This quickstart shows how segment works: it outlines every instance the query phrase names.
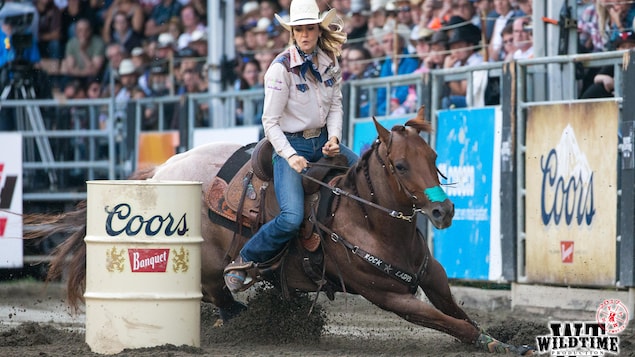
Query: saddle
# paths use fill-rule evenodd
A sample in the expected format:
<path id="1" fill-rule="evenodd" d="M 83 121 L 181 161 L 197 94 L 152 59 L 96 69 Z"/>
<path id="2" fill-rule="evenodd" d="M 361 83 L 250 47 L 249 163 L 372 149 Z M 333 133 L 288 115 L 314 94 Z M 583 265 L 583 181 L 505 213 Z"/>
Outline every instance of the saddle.
<path id="1" fill-rule="evenodd" d="M 233 243 L 228 254 L 230 259 L 235 258 L 242 245 L 265 223 L 279 214 L 280 210 L 274 191 L 273 178 L 273 166 L 272 162 L 273 148 L 270 142 L 266 138 L 255 144 L 250 144 L 240 149 L 231 156 L 221 169 L 204 195 L 206 203 L 209 209 L 209 216 L 212 221 L 234 231 L 241 242 Z M 300 240 L 304 248 L 313 252 L 318 249 L 320 242 L 319 235 L 314 234 L 313 223 L 309 222 L 308 218 L 320 202 L 319 184 L 303 177 L 303 184 L 305 191 L 305 219 L 300 229 Z M 346 159 L 342 154 L 331 158 L 323 158 L 315 165 L 310 167 L 306 175 L 322 181 L 335 166 L 344 167 L 347 163 Z"/>

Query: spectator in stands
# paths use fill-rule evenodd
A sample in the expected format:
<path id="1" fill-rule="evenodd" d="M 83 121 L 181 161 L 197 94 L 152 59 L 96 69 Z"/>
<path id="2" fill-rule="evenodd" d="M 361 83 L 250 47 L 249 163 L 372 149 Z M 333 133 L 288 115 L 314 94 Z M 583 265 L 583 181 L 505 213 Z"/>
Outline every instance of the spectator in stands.
<path id="1" fill-rule="evenodd" d="M 183 26 L 179 17 L 173 17 L 169 20 L 168 25 L 168 29 L 167 33 L 169 33 L 173 38 L 178 39 L 181 35 L 183 32 Z"/>
<path id="2" fill-rule="evenodd" d="M 183 30 L 177 41 L 177 50 L 187 47 L 192 39 L 194 31 L 204 32 L 206 31 L 206 27 L 202 21 L 199 14 L 195 11 L 194 7 L 190 5 L 185 5 L 181 10 L 180 17 Z"/>
<path id="3" fill-rule="evenodd" d="M 166 33 L 169 25 L 169 20 L 173 17 L 179 17 L 182 6 L 178 0 L 162 0 L 159 4 L 152 9 L 150 16 L 145 23 L 144 35 L 147 37 L 158 36 L 159 34 Z"/>
<path id="4" fill-rule="evenodd" d="M 272 48 L 266 48 L 268 49 L 263 49 L 255 54 L 254 58 L 259 62 L 261 70 L 262 69 L 264 69 L 261 74 L 263 75 L 267 68 L 268 68 L 275 58 L 277 54 L 275 53 L 276 49 Z"/>
<path id="5" fill-rule="evenodd" d="M 366 41 L 364 42 L 364 46 L 370 53 L 373 60 L 373 64 L 376 68 L 379 74 L 381 67 L 386 55 L 382 44 L 383 38 L 383 30 L 379 28 L 373 28 L 370 35 L 366 37 Z"/>
<path id="6" fill-rule="evenodd" d="M 128 26 L 132 31 L 138 35 L 142 35 L 144 29 L 145 15 L 141 6 L 138 2 L 138 0 L 115 0 L 107 10 L 102 30 L 102 36 L 105 42 L 109 42 L 112 40 L 113 24 L 116 14 L 121 13 L 124 15 L 127 20 Z"/>
<path id="7" fill-rule="evenodd" d="M 91 25 L 88 19 L 79 19 L 75 28 L 76 36 L 69 41 L 66 47 L 65 56 L 62 62 L 61 69 L 61 73 L 68 77 L 85 78 L 99 75 L 105 60 L 104 55 L 105 49 L 105 45 L 103 41 L 100 37 L 93 34 Z"/>
<path id="8" fill-rule="evenodd" d="M 404 44 L 407 46 L 409 53 L 414 53 L 415 49 L 410 40 L 416 37 L 416 33 L 413 33 L 413 30 L 417 22 L 413 21 L 413 6 L 411 6 L 410 0 L 398 0 L 394 2 L 396 14 L 396 20 L 397 26 L 402 25 L 404 29 L 408 27 L 409 32 L 405 39 L 409 40 Z"/>
<path id="9" fill-rule="evenodd" d="M 468 0 L 453 0 L 452 3 L 453 10 L 452 13 L 453 16 L 458 16 L 470 22 L 479 28 L 481 20 L 480 17 L 476 12 L 476 9 L 472 1 Z"/>
<path id="10" fill-rule="evenodd" d="M 598 98 L 605 98 L 614 96 L 615 83 L 614 78 L 614 65 L 608 65 L 600 68 L 598 72 L 593 79 L 593 83 L 589 87 L 585 89 L 581 96 L 581 99 Z M 632 50 L 635 46 L 635 34 L 632 30 L 623 33 L 612 45 L 618 50 Z"/>
<path id="11" fill-rule="evenodd" d="M 206 31 L 195 31 L 192 36 L 191 42 L 189 43 L 189 47 L 195 51 L 198 57 L 207 58 L 208 54 L 208 39 Z"/>
<path id="12" fill-rule="evenodd" d="M 410 57 L 406 44 L 409 39 L 410 30 L 402 26 L 401 28 L 393 29 L 389 27 L 385 28 L 382 39 L 382 43 L 387 59 L 383 62 L 380 73 L 380 77 L 387 77 L 402 74 L 409 74 L 415 71 L 419 66 L 417 58 Z M 387 99 L 390 94 L 390 99 L 396 99 L 399 105 L 403 105 L 407 98 L 409 89 L 408 86 L 399 86 L 394 88 L 392 93 L 388 94 L 385 88 L 378 89 L 377 94 L 377 100 L 376 115 L 387 115 L 391 112 L 387 106 Z M 396 68 L 396 72 L 392 68 Z"/>
<path id="13" fill-rule="evenodd" d="M 597 0 L 583 7 L 577 23 L 578 27 L 578 51 L 581 53 L 585 53 L 602 52 L 608 49 L 608 36 L 606 36 L 606 26 L 605 26 L 600 27 L 598 14 L 602 13 L 603 23 L 606 25 L 607 15 L 606 7 L 601 0 Z"/>
<path id="14" fill-rule="evenodd" d="M 483 57 L 479 49 L 478 45 L 481 39 L 481 32 L 479 28 L 469 22 L 464 25 L 456 28 L 451 33 L 448 43 L 450 48 L 450 55 L 445 58 L 444 68 L 452 68 L 464 66 L 471 66 L 483 63 Z M 467 106 L 466 96 L 467 90 L 467 80 L 448 81 L 449 94 L 442 99 L 442 108 L 461 108 Z"/>
<path id="15" fill-rule="evenodd" d="M 431 0 L 426 1 L 432 1 L 435 3 L 433 7 L 433 16 L 431 21 L 427 27 L 434 30 L 438 30 L 442 29 L 444 23 L 446 23 L 450 18 L 452 14 L 452 5 L 451 0 L 443 0 L 439 1 Z"/>
<path id="16" fill-rule="evenodd" d="M 118 80 L 121 85 L 120 90 L 116 94 L 115 98 L 117 102 L 126 102 L 131 98 L 132 94 L 132 89 L 137 86 L 139 74 L 133 63 L 132 59 L 123 59 L 120 64 L 118 71 Z"/>
<path id="17" fill-rule="evenodd" d="M 108 43 L 117 43 L 123 46 L 128 54 L 131 52 L 133 48 L 142 46 L 143 38 L 131 28 L 129 19 L 126 14 L 120 11 L 113 16 L 112 26 L 111 31 L 104 31 L 110 34 L 105 38 L 109 39 Z"/>
<path id="18" fill-rule="evenodd" d="M 266 18 L 271 21 L 272 25 L 276 25 L 276 21 L 274 15 L 275 13 L 279 12 L 280 8 L 278 1 L 272 0 L 264 0 L 260 1 L 259 10 L 259 14 L 260 18 Z"/>
<path id="19" fill-rule="evenodd" d="M 347 43 L 356 44 L 364 40 L 369 30 L 368 21 L 368 15 L 371 13 L 367 10 L 363 1 L 356 1 L 351 4 L 351 8 L 348 17 L 350 18 L 347 29 L 348 39 Z"/>
<path id="20" fill-rule="evenodd" d="M 513 25 L 513 36 L 514 46 L 516 47 L 516 51 L 513 52 L 513 60 L 526 59 L 533 58 L 533 44 L 532 31 L 529 18 L 522 17 L 514 20 Z"/>
<path id="21" fill-rule="evenodd" d="M 372 60 L 370 52 L 363 46 L 356 45 L 350 47 L 347 53 L 350 73 L 349 80 L 375 78 L 379 76 L 379 68 L 375 66 Z M 354 105 L 355 108 L 359 108 L 359 112 L 355 113 L 355 116 L 360 117 L 368 117 L 370 109 L 370 97 L 368 88 L 360 88 L 357 105 Z"/>
<path id="22" fill-rule="evenodd" d="M 127 54 L 123 46 L 117 43 L 113 43 L 108 45 L 107 45 L 105 53 L 107 62 L 103 69 L 101 73 L 102 83 L 102 87 L 106 87 L 110 85 L 111 77 L 113 81 L 116 79 L 116 74 L 113 78 L 111 74 L 115 74 L 120 65 L 122 60 L 126 58 Z"/>
<path id="23" fill-rule="evenodd" d="M 445 59 L 448 54 L 448 38 L 446 32 L 441 30 L 442 31 L 436 31 L 431 37 L 429 43 L 429 54 L 425 58 L 424 62 L 418 71 L 427 72 L 434 69 L 441 69 L 444 67 Z"/>
<path id="24" fill-rule="evenodd" d="M 488 41 L 491 37 L 496 19 L 498 15 L 495 10 L 493 4 L 493 0 L 471 0 L 475 8 L 476 16 L 478 16 L 480 21 L 477 25 L 484 33 L 484 38 Z M 488 42 L 483 44 L 486 49 L 489 42 Z"/>
<path id="25" fill-rule="evenodd" d="M 509 0 L 494 0 L 494 9 L 499 16 L 496 18 L 492 34 L 489 40 L 488 56 L 490 61 L 502 61 L 505 57 L 504 50 L 502 44 L 502 38 L 501 34 L 503 29 L 509 21 L 522 16 L 522 13 L 518 10 L 513 9 Z"/>
<path id="26" fill-rule="evenodd" d="M 62 49 L 63 53 L 65 53 L 65 49 L 68 41 L 76 36 L 76 31 L 75 27 L 80 19 L 87 19 L 91 27 L 92 33 L 100 33 L 97 24 L 96 15 L 88 1 L 76 0 L 67 0 L 67 6 L 62 11 L 61 29 L 62 29 L 61 35 Z"/>
<path id="27" fill-rule="evenodd" d="M 501 33 L 503 45 L 504 52 L 506 53 L 504 61 L 511 61 L 517 48 L 514 42 L 514 35 L 513 22 L 506 25 L 503 29 Z"/>
<path id="28" fill-rule="evenodd" d="M 270 34 L 273 33 L 273 25 L 270 19 L 264 17 L 259 19 L 256 26 L 250 30 L 255 38 L 255 41 L 258 45 L 258 49 L 263 48 L 271 47 L 273 44 Z"/>
<path id="29" fill-rule="evenodd" d="M 169 71 L 168 62 L 164 60 L 154 60 L 150 65 L 150 73 L 148 82 L 151 92 L 151 97 L 159 97 L 169 95 L 172 87 L 172 83 L 171 79 L 169 75 Z"/>
<path id="30" fill-rule="evenodd" d="M 206 92 L 207 90 L 207 82 L 202 77 L 199 71 L 188 69 L 183 74 L 183 90 L 182 95 Z M 200 101 L 195 104 L 194 113 L 194 123 L 195 127 L 205 127 L 209 126 L 209 105 L 207 101 Z M 186 124 L 185 118 L 188 118 L 188 109 L 189 101 L 181 100 L 172 117 L 169 128 L 179 130 L 181 125 Z"/>
<path id="31" fill-rule="evenodd" d="M 529 18 L 531 18 L 533 13 L 533 0 L 516 0 L 516 3 L 519 9 L 522 13 L 524 15 Z"/>
<path id="32" fill-rule="evenodd" d="M 413 41 L 420 64 L 419 68 L 415 71 L 416 73 L 427 72 L 425 65 L 425 59 L 429 56 L 430 52 L 430 41 L 435 32 L 435 31 L 424 27 L 419 29 L 417 37 L 415 41 Z"/>
<path id="33" fill-rule="evenodd" d="M 137 83 L 139 88 L 143 90 L 146 96 L 150 95 L 151 91 L 148 84 L 149 74 L 149 64 L 150 60 L 144 49 L 140 47 L 132 49 L 131 55 L 131 59 L 139 75 Z"/>
<path id="34" fill-rule="evenodd" d="M 258 61 L 254 60 L 250 60 L 245 64 L 239 80 L 237 90 L 260 90 L 264 88 L 262 80 L 263 80 L 263 75 Z M 253 100 L 254 116 L 250 117 L 245 120 L 243 108 L 244 104 L 241 100 L 237 109 L 236 118 L 236 122 L 239 126 L 248 123 L 253 125 L 259 123 L 262 115 L 262 111 L 264 103 L 263 99 Z"/>
<path id="35" fill-rule="evenodd" d="M 54 4 L 53 0 L 37 0 L 36 5 L 38 13 L 38 49 L 42 58 L 62 59 L 61 36 L 62 31 L 61 24 L 61 12 L 58 7 Z"/>
<path id="36" fill-rule="evenodd" d="M 151 57 L 154 59 L 160 59 L 168 61 L 174 58 L 175 50 L 175 39 L 168 33 L 163 33 L 159 35 L 157 40 L 155 53 Z"/>
<path id="37" fill-rule="evenodd" d="M 369 31 L 373 31 L 375 29 L 381 30 L 385 26 L 387 17 L 386 16 L 385 3 L 381 1 L 371 2 L 371 14 L 368 21 Z M 432 1 L 434 0 L 429 0 Z"/>

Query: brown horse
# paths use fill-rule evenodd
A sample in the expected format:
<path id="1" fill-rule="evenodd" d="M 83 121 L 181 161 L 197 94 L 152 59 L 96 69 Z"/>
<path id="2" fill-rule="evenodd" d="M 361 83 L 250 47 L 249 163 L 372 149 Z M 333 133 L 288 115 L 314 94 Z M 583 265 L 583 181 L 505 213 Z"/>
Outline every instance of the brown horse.
<path id="1" fill-rule="evenodd" d="M 339 291 L 361 295 L 380 308 L 390 311 L 415 324 L 441 331 L 489 352 L 515 352 L 519 354 L 533 354 L 529 348 L 512 346 L 494 339 L 481 329 L 453 300 L 445 270 L 431 254 L 425 240 L 416 228 L 416 214 L 421 211 L 435 227 L 442 229 L 450 226 L 455 208 L 441 188 L 436 165 L 436 154 L 419 133 L 432 129 L 420 109 L 417 117 L 389 131 L 374 120 L 378 138 L 369 150 L 345 173 L 330 181 L 339 195 L 333 198 L 330 208 L 329 220 L 316 224 L 323 234 L 322 247 L 324 254 L 324 277 Z M 223 270 L 234 234 L 231 230 L 215 224 L 208 219 L 208 208 L 203 197 L 201 201 L 202 231 L 202 279 L 203 299 L 217 306 L 223 319 L 230 319 L 244 309 L 244 305 L 236 301 L 224 284 Z M 202 181 L 204 193 L 225 162 L 241 146 L 227 143 L 215 143 L 199 147 L 173 157 L 163 164 L 149 171 L 137 174 L 131 179 L 150 178 L 164 180 Z M 79 227 L 56 251 L 49 272 L 51 278 L 59 277 L 64 271 L 68 277 L 68 295 L 70 304 L 76 308 L 82 299 L 85 279 L 85 221 L 86 207 L 84 203 L 77 211 L 60 216 L 55 229 L 59 231 L 71 227 Z M 296 250 L 289 250 L 278 276 L 286 277 L 283 285 L 290 291 L 318 291 L 318 285 L 304 273 L 303 256 Z M 433 305 L 416 298 L 415 293 L 420 287 Z"/>

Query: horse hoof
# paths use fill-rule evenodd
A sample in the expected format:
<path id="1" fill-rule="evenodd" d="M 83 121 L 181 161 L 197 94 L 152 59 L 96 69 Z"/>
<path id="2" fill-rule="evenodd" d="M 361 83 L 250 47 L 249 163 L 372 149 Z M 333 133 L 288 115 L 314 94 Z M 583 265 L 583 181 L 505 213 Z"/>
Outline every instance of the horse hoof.
<path id="1" fill-rule="evenodd" d="M 533 355 L 534 350 L 532 347 L 524 345 L 519 347 L 514 346 L 497 340 L 487 334 L 481 333 L 477 339 L 474 344 L 481 349 L 487 352 L 494 353 L 507 353 L 511 352 L 520 355 L 525 356 L 529 356 Z"/>

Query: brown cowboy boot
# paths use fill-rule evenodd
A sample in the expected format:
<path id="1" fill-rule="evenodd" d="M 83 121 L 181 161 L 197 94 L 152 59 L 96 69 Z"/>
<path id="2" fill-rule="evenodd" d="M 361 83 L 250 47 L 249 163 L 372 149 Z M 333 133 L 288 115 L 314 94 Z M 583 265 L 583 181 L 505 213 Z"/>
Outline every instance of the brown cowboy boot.
<path id="1" fill-rule="evenodd" d="M 243 290 L 243 288 L 247 274 L 246 270 L 254 266 L 254 262 L 244 262 L 243 258 L 239 255 L 236 260 L 226 266 L 224 270 L 224 278 L 226 285 L 230 291 L 230 292 L 235 293 Z"/>

